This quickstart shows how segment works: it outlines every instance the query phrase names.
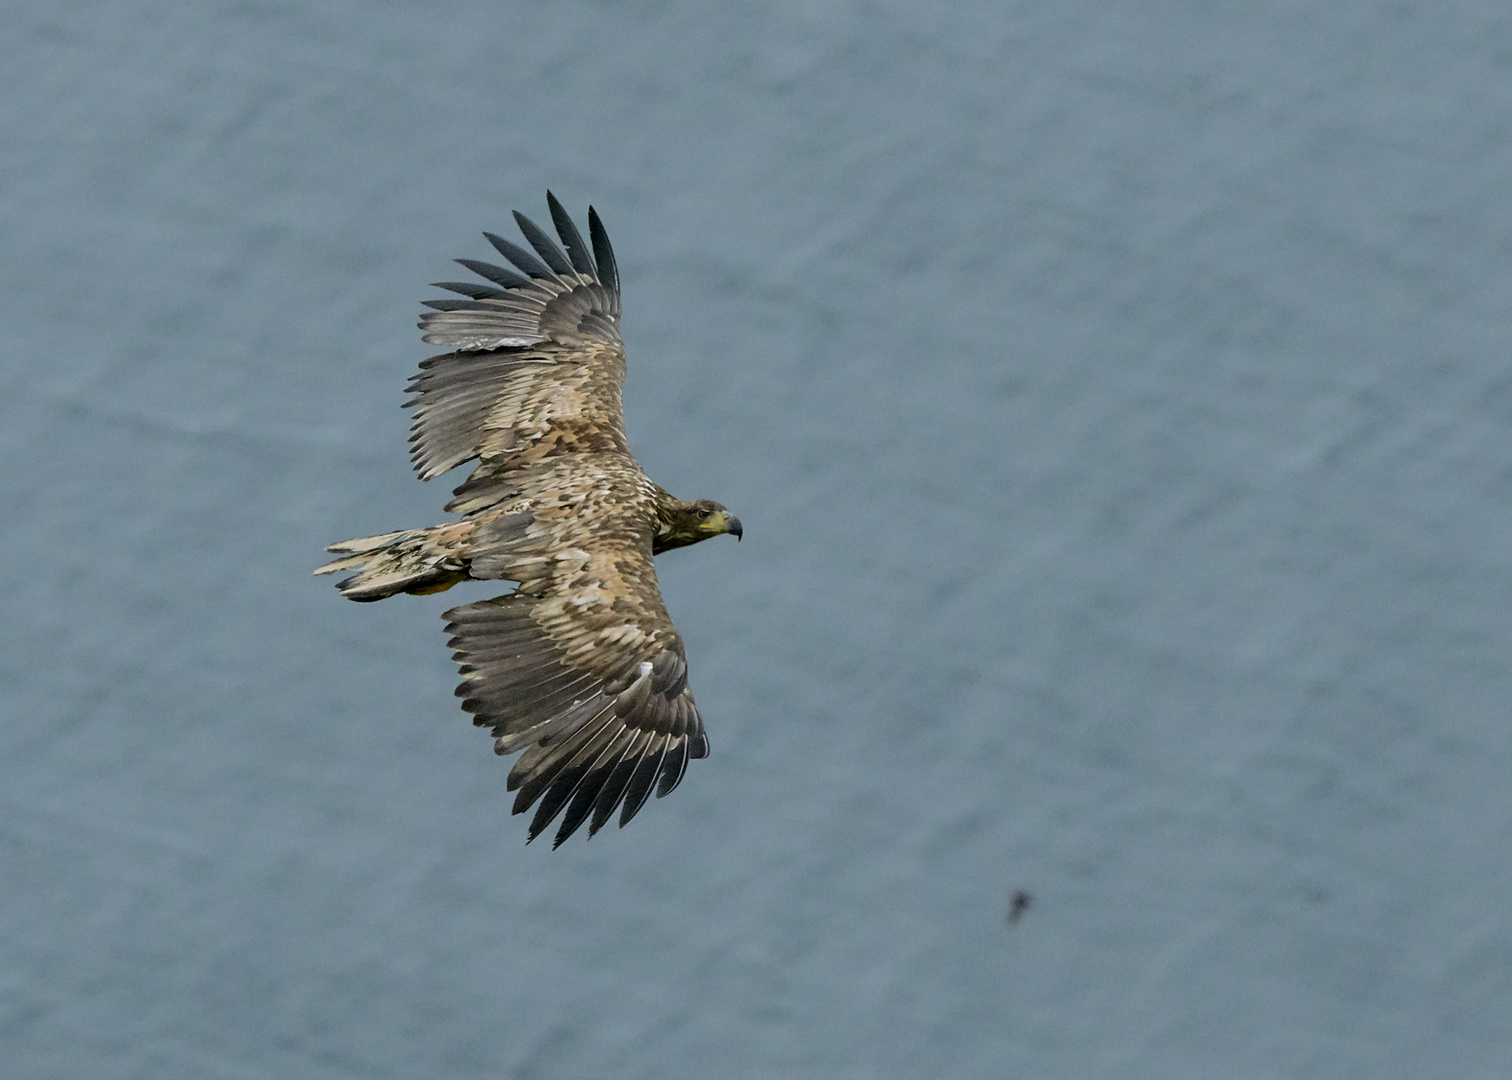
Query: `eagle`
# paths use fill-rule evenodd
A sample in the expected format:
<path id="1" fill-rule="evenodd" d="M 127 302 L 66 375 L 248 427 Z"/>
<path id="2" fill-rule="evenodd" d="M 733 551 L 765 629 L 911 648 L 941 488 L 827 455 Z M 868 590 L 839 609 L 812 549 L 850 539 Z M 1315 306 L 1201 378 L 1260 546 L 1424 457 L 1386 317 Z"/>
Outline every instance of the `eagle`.
<path id="1" fill-rule="evenodd" d="M 743 536 L 741 522 L 716 501 L 677 499 L 648 478 L 627 448 L 621 397 L 627 359 L 620 334 L 620 285 L 614 255 L 597 211 L 588 208 L 589 247 L 555 195 L 546 196 L 559 244 L 519 211 L 513 217 L 533 253 L 492 233 L 483 234 L 513 269 L 467 259 L 455 260 L 490 284 L 439 282 L 434 285 L 465 298 L 429 300 L 419 323 L 425 342 L 454 350 L 424 360 L 410 383 L 412 465 L 424 481 L 472 460 L 478 463 L 444 509 L 460 520 L 331 544 L 326 550 L 337 557 L 314 572 L 356 571 L 337 584 L 342 597 L 361 602 L 443 591 L 466 579 L 515 583 L 510 593 L 453 608 L 443 615 L 463 680 L 455 692 L 477 726 L 491 729 L 499 756 L 523 751 L 507 776 L 516 815 L 539 803 L 529 828 L 528 844 L 562 814 L 554 848 L 587 822 L 590 838 L 619 810 L 623 828 L 654 791 L 662 798 L 680 783 L 689 759 L 707 757 L 710 746 L 690 687 L 685 651 L 658 589 L 653 556 L 721 535 Z"/>

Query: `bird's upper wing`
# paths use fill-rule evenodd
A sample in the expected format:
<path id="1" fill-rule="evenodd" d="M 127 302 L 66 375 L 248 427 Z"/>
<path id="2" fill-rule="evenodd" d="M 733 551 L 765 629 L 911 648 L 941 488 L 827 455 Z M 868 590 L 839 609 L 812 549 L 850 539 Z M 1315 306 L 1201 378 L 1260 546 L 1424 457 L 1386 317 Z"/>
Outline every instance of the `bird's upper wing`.
<path id="1" fill-rule="evenodd" d="M 513 216 L 536 255 L 491 233 L 484 235 L 518 271 L 464 259 L 457 261 L 492 282 L 492 286 L 455 282 L 436 283 L 469 299 L 428 301 L 420 323 L 426 342 L 453 346 L 457 351 L 426 359 L 409 386 L 415 417 L 411 437 L 413 462 L 422 479 L 431 478 L 473 458 L 483 458 L 483 471 L 494 472 L 560 452 L 626 451 L 621 400 L 625 356 L 618 329 L 620 305 L 618 273 L 607 235 L 594 209 L 588 210 L 591 251 L 558 200 L 548 192 L 548 204 L 562 247 L 518 211 Z"/>
<path id="2" fill-rule="evenodd" d="M 532 840 L 566 809 L 554 844 L 559 844 L 588 819 L 590 837 L 621 807 L 621 826 L 633 817 L 654 789 L 660 798 L 678 785 L 689 759 L 708 755 L 708 742 L 688 683 L 685 651 L 660 596 L 652 561 L 649 533 L 627 513 L 580 516 L 576 508 L 536 502 L 533 508 L 480 519 L 473 566 L 521 582 L 514 594 L 458 607 L 446 613 L 451 643 L 464 678 L 457 692 L 479 726 L 492 727 L 500 755 L 525 750 L 509 774 L 508 789 L 518 791 L 515 814 L 541 800 L 529 829 Z"/>

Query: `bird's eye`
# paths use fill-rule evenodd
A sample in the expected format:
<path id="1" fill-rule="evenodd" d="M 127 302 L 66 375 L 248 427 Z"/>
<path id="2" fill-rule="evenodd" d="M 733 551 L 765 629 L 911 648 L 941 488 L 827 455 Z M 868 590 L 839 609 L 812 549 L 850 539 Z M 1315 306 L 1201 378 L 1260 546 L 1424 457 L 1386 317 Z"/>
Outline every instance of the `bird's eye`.
<path id="1" fill-rule="evenodd" d="M 700 518 L 705 519 L 709 518 L 713 512 L 712 510 L 705 509 L 700 511 Z"/>

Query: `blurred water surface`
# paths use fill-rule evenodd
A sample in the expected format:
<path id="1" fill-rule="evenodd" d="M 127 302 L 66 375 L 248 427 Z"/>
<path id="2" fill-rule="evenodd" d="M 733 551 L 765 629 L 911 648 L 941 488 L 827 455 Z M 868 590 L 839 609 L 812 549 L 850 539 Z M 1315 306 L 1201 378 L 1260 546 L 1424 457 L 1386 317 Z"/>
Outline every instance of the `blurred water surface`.
<path id="1" fill-rule="evenodd" d="M 8 1075 L 53 1078 L 720 1077 L 1501 1078 L 1512 1074 L 1512 734 L 1512 564 L 1512 11 L 1492 2 L 1105 3 L 392 4 L 145 1 L 12 6 L 0 54 L 2 552 L 0 556 L 0 1050 Z M 447 485 L 410 479 L 400 388 L 421 357 L 417 303 L 517 207 L 541 219 L 548 185 L 580 216 L 591 200 L 605 217 L 624 277 L 628 426 L 641 464 L 676 494 L 719 498 L 743 518 L 747 538 L 670 554 L 659 565 L 715 751 L 623 833 L 528 849 L 488 741 L 456 710 L 439 611 L 486 588 L 357 607 L 309 575 L 327 541 L 439 520 Z M 1008 926 L 1014 889 L 1034 902 Z"/>

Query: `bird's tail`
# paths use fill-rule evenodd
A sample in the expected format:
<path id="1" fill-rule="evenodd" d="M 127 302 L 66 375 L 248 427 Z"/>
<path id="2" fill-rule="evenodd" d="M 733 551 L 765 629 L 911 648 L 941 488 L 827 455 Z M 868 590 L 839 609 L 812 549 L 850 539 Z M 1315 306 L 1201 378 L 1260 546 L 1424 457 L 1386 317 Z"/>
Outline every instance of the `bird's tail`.
<path id="1" fill-rule="evenodd" d="M 337 583 L 343 597 L 360 602 L 376 601 L 399 593 L 425 594 L 443 591 L 468 577 L 465 550 L 475 524 L 470 521 L 459 521 L 422 529 L 408 530 L 346 541 L 328 546 L 327 552 L 341 556 L 314 571 L 317 576 L 355 568 L 357 573 Z"/>

